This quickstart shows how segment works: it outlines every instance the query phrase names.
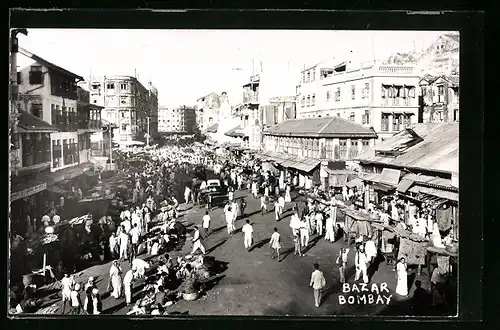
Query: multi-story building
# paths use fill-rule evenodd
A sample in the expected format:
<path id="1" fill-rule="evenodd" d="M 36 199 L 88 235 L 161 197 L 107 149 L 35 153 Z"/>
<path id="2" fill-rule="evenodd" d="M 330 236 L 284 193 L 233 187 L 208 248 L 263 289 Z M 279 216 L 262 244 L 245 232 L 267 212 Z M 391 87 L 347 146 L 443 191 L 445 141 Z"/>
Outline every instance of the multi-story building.
<path id="1" fill-rule="evenodd" d="M 459 121 L 459 75 L 434 77 L 427 75 L 420 80 L 420 94 L 421 122 L 426 123 L 450 123 Z"/>
<path id="2" fill-rule="evenodd" d="M 279 124 L 287 120 L 296 119 L 296 96 L 284 96 L 282 97 L 274 97 L 269 100 L 269 105 L 264 107 L 264 126 L 269 127 L 274 125 Z"/>
<path id="3" fill-rule="evenodd" d="M 330 65 L 325 62 L 303 71 L 297 97 L 298 118 L 303 118 L 337 116 L 368 127 L 372 127 L 381 139 L 386 138 L 412 124 L 417 123 L 418 107 L 418 99 L 416 90 L 419 78 L 413 71 L 413 66 L 397 65 L 381 65 L 377 63 L 363 64 L 353 68 L 346 62 L 335 65 Z"/>
<path id="4" fill-rule="evenodd" d="M 243 102 L 235 107 L 233 114 L 239 119 L 240 125 L 240 129 L 242 133 L 242 146 L 252 149 L 260 149 L 262 144 L 263 117 L 264 107 L 259 107 L 260 103 L 259 95 L 260 75 L 258 74 L 250 77 L 250 81 L 243 86 Z"/>
<path id="5" fill-rule="evenodd" d="M 84 162 L 91 161 L 91 155 L 92 145 L 91 136 L 94 134 L 98 134 L 102 127 L 101 116 L 101 112 L 104 107 L 90 103 L 90 95 L 89 91 L 82 88 L 83 87 L 77 87 L 78 99 L 77 106 L 78 128 L 78 141 L 80 161 Z"/>
<path id="6" fill-rule="evenodd" d="M 85 99 L 76 83 L 84 78 L 58 66 L 20 47 L 19 54 L 33 60 L 32 64 L 20 70 L 17 75 L 19 91 L 17 107 L 20 113 L 16 135 L 11 146 L 11 181 L 12 185 L 10 199 L 13 225 L 20 233 L 27 228 L 27 216 L 38 219 L 42 216 L 43 207 L 51 198 L 46 192 L 47 187 L 78 178 L 93 166 L 88 160 L 90 144 L 86 142 L 91 133 L 99 131 L 100 107 L 85 106 Z"/>
<path id="7" fill-rule="evenodd" d="M 172 108 L 160 107 L 158 113 L 159 123 L 158 121 L 159 132 L 165 133 L 169 132 L 188 133 L 188 134 L 193 132 L 196 125 L 196 110 L 192 107 L 183 106 L 179 108 Z"/>
<path id="8" fill-rule="evenodd" d="M 79 94 L 77 82 L 83 78 L 43 59 L 21 48 L 19 53 L 32 59 L 36 62 L 28 67 L 21 69 L 18 75 L 20 108 L 25 111 L 50 124 L 59 131 L 50 134 L 50 148 L 43 149 L 51 151 L 50 169 L 55 171 L 80 164 L 88 161 L 88 151 L 90 147 L 90 142 L 79 147 L 78 142 L 84 140 L 89 141 L 90 134 L 99 130 L 101 125 L 97 123 L 100 119 L 100 108 L 82 107 L 78 113 Z M 29 163 L 32 155 L 41 151 L 31 142 L 25 144 L 23 140 L 22 154 L 26 156 L 25 162 Z M 79 139 L 79 134 L 87 137 Z M 84 158 L 80 159 L 81 154 Z"/>
<path id="9" fill-rule="evenodd" d="M 135 77 L 129 76 L 105 76 L 101 79 L 91 79 L 90 95 L 91 103 L 104 106 L 102 118 L 118 126 L 114 133 L 117 143 L 138 139 L 142 139 L 148 131 L 148 125 L 157 120 L 158 102 L 158 97 L 156 89 L 149 83 L 148 88 L 141 84 Z M 151 125 L 149 129 L 151 134 Z"/>
<path id="10" fill-rule="evenodd" d="M 218 93 L 211 93 L 197 100 L 196 111 L 196 125 L 202 132 L 218 122 L 219 115 L 219 111 L 221 104 Z"/>

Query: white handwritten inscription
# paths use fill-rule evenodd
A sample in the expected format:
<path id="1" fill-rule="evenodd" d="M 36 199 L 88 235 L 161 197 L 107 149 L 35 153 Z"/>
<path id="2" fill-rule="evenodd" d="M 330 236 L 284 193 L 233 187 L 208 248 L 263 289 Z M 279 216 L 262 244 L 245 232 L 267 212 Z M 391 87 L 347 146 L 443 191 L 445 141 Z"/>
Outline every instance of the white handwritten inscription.
<path id="1" fill-rule="evenodd" d="M 372 284 L 367 284 L 363 283 L 359 284 L 354 284 L 344 283 L 342 287 L 342 294 L 338 295 L 339 304 L 344 305 L 344 304 L 355 305 L 355 304 L 366 305 L 382 304 L 389 305 L 392 297 L 387 287 L 387 283 L 382 283 L 379 285 L 374 283 Z"/>

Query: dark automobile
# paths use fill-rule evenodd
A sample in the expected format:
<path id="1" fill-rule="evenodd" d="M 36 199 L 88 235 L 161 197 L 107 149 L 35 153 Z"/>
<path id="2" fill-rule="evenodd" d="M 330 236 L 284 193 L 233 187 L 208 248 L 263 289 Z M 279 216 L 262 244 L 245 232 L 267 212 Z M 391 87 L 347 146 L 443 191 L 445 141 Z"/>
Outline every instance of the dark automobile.
<path id="1" fill-rule="evenodd" d="M 199 196 L 200 200 L 199 201 L 201 205 L 207 205 L 211 200 L 210 207 L 225 204 L 229 200 L 227 192 L 227 188 L 219 185 L 210 185 L 201 190 Z"/>

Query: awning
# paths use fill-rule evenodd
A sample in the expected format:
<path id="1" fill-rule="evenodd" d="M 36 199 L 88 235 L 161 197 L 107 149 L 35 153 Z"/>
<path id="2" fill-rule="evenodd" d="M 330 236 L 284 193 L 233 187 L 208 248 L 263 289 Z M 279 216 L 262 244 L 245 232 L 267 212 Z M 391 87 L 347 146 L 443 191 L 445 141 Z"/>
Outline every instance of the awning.
<path id="1" fill-rule="evenodd" d="M 414 184 L 414 181 L 409 179 L 403 179 L 398 185 L 396 190 L 399 192 L 404 193 Z"/>
<path id="2" fill-rule="evenodd" d="M 305 158 L 301 159 L 297 159 L 296 162 L 288 166 L 290 168 L 294 168 L 301 171 L 308 173 L 310 172 L 318 166 L 321 162 L 321 161 L 316 159 L 310 158 Z"/>
<path id="3" fill-rule="evenodd" d="M 401 171 L 399 170 L 384 168 L 382 172 L 378 181 L 378 182 L 389 185 L 397 186 L 399 182 L 401 175 Z"/>
<path id="4" fill-rule="evenodd" d="M 413 186 L 415 187 L 412 187 L 407 191 L 419 194 L 423 194 L 447 200 L 458 202 L 459 200 L 459 195 L 457 192 L 453 192 L 434 188 L 418 186 Z"/>
<path id="5" fill-rule="evenodd" d="M 346 183 L 346 185 L 348 188 L 352 188 L 357 187 L 355 188 L 360 188 L 364 185 L 363 184 L 362 180 L 358 177 L 359 178 L 354 178 L 354 179 Z"/>
<path id="6" fill-rule="evenodd" d="M 87 170 L 89 171 L 85 171 L 84 174 L 90 177 L 93 177 L 98 175 L 98 174 L 91 170 Z"/>
<path id="7" fill-rule="evenodd" d="M 125 141 L 113 141 L 113 143 L 115 143 L 121 146 L 141 146 L 145 145 L 145 143 L 140 141 L 127 140 Z"/>
<path id="8" fill-rule="evenodd" d="M 286 167 L 293 165 L 297 160 L 297 156 L 290 155 L 278 162 L 281 166 Z"/>
<path id="9" fill-rule="evenodd" d="M 53 186 L 49 186 L 47 189 L 47 191 L 53 193 L 63 195 L 69 193 L 69 191 L 59 188 L 61 187 Z"/>
<path id="10" fill-rule="evenodd" d="M 44 190 L 47 188 L 47 184 L 45 182 L 32 180 L 21 180 L 20 182 L 12 185 L 11 187 L 10 202 L 24 198 L 28 197 Z"/>
<path id="11" fill-rule="evenodd" d="M 372 185 L 373 189 L 375 190 L 379 190 L 384 192 L 388 192 L 394 190 L 395 188 L 395 187 L 382 183 L 378 182 L 374 182 Z"/>
<path id="12" fill-rule="evenodd" d="M 25 111 L 19 111 L 19 121 L 17 126 L 18 132 L 25 133 L 23 132 L 32 133 L 45 133 L 58 132 L 59 130 L 48 123 L 29 113 Z"/>

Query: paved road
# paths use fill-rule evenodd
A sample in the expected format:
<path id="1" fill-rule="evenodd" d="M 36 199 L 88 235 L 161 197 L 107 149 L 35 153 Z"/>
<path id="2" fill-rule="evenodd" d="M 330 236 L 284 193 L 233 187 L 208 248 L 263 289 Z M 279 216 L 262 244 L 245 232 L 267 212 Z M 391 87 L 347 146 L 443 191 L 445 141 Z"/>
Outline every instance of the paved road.
<path id="1" fill-rule="evenodd" d="M 244 249 L 241 228 L 246 220 L 242 219 L 236 222 L 237 233 L 231 236 L 227 234 L 222 208 L 211 211 L 211 235 L 203 242 L 207 251 L 218 260 L 228 262 L 228 267 L 219 283 L 199 300 L 190 302 L 182 300 L 167 308 L 169 312 L 187 312 L 191 315 L 337 315 L 341 314 L 358 315 L 385 313 L 400 313 L 407 308 L 407 303 L 392 292 L 396 285 L 395 274 L 392 269 L 382 265 L 372 278 L 372 283 L 386 282 L 393 296 L 390 308 L 384 305 L 364 305 L 352 306 L 339 304 L 339 297 L 340 290 L 338 270 L 335 260 L 339 250 L 345 243 L 341 240 L 335 243 L 326 242 L 323 238 L 311 237 L 312 243 L 305 256 L 300 257 L 293 254 L 293 244 L 291 230 L 289 225 L 292 203 L 288 203 L 285 214 L 286 218 L 278 222 L 274 218 L 272 207 L 269 213 L 264 216 L 259 213 L 260 201 L 252 198 L 247 191 L 237 191 L 235 197 L 246 195 L 247 205 L 247 213 L 254 228 L 255 247 L 249 252 Z M 318 262 L 326 277 L 327 285 L 323 303 L 319 308 L 315 308 L 312 292 L 309 283 L 313 262 Z M 90 276 L 97 277 L 97 286 L 101 292 L 105 292 L 110 263 L 88 268 L 78 281 L 84 281 Z M 268 242 L 274 227 L 278 227 L 282 240 L 283 255 L 280 262 L 272 258 Z M 190 205 L 181 205 L 185 209 L 183 219 L 186 225 L 200 224 L 205 209 Z M 123 301 L 104 296 L 103 303 L 103 311 L 107 314 L 126 314 L 129 309 L 124 305 Z M 168 253 L 174 257 L 187 254 L 192 250 L 192 243 L 188 240 L 181 251 Z M 350 282 L 354 280 L 353 254 L 350 254 L 349 271 Z M 124 272 L 130 269 L 125 261 L 122 265 Z"/>

